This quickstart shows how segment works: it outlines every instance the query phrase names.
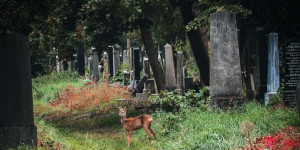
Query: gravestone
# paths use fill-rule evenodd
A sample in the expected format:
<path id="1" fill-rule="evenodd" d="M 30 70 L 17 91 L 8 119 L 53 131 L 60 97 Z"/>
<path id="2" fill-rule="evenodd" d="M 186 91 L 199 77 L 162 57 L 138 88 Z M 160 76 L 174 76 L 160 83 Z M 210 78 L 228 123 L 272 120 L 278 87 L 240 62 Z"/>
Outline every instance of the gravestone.
<path id="1" fill-rule="evenodd" d="M 182 51 L 178 51 L 177 54 L 177 86 L 180 90 L 181 93 L 183 93 L 183 55 Z"/>
<path id="2" fill-rule="evenodd" d="M 114 70 L 113 66 L 114 68 L 113 55 L 113 48 L 112 47 L 108 47 L 108 68 L 109 70 L 108 71 L 109 77 L 113 77 L 114 75 Z"/>
<path id="3" fill-rule="evenodd" d="M 150 68 L 149 59 L 146 57 L 144 57 L 143 60 L 144 64 L 143 62 L 143 70 L 144 74 L 148 76 L 148 78 L 152 78 L 149 76 L 151 75 L 150 72 Z"/>
<path id="4" fill-rule="evenodd" d="M 114 64 L 113 69 L 113 71 L 114 77 L 120 69 L 120 64 L 119 51 L 117 48 L 116 50 L 113 46 L 113 66 Z"/>
<path id="5" fill-rule="evenodd" d="M 60 67 L 59 58 L 57 54 L 56 57 L 56 72 L 59 73 L 60 71 Z"/>
<path id="6" fill-rule="evenodd" d="M 284 101 L 287 106 L 292 106 L 296 105 L 296 96 L 295 91 L 297 87 L 297 86 L 300 82 L 300 39 L 298 38 L 293 38 L 293 39 L 286 41 L 285 45 L 284 56 L 285 77 L 285 86 L 284 97 Z"/>
<path id="7" fill-rule="evenodd" d="M 92 58 L 91 54 L 88 58 L 88 67 L 89 75 L 88 73 L 89 80 L 92 80 L 93 76 L 92 78 Z"/>
<path id="8" fill-rule="evenodd" d="M 84 76 L 85 74 L 85 62 L 84 58 L 85 60 L 84 55 L 84 44 L 85 43 L 81 42 L 80 41 L 79 46 L 77 53 L 77 71 L 79 75 Z"/>
<path id="9" fill-rule="evenodd" d="M 165 86 L 166 88 L 171 87 L 172 87 L 176 86 L 175 69 L 174 64 L 173 53 L 172 48 L 170 44 L 167 44 L 163 47 L 165 47 L 165 66 L 166 64 L 165 73 Z"/>
<path id="10" fill-rule="evenodd" d="M 130 73 L 126 71 L 123 71 L 123 85 L 125 86 L 129 85 L 130 77 Z"/>
<path id="11" fill-rule="evenodd" d="M 193 90 L 193 77 L 185 77 L 184 80 L 184 91 L 187 92 L 189 90 Z"/>
<path id="12" fill-rule="evenodd" d="M 145 82 L 145 87 L 146 91 L 152 93 L 150 94 L 155 94 L 155 88 L 154 79 L 147 79 L 146 84 Z"/>
<path id="13" fill-rule="evenodd" d="M 245 102 L 242 97 L 242 87 L 241 72 L 239 52 L 237 31 L 236 20 L 235 14 L 227 11 L 220 11 L 210 15 L 210 47 L 211 51 L 210 62 L 210 88 L 211 104 L 213 107 L 220 108 L 225 110 L 229 107 L 239 105 Z"/>
<path id="14" fill-rule="evenodd" d="M 144 75 L 142 79 L 140 81 L 138 80 L 134 80 L 136 81 L 135 86 L 136 84 L 136 87 L 132 93 L 132 94 L 130 95 L 135 96 L 136 93 L 141 92 L 142 92 L 143 87 L 145 82 L 146 82 L 148 77 L 145 75 Z"/>
<path id="15" fill-rule="evenodd" d="M 99 58 L 96 52 L 93 52 L 93 53 L 91 61 L 92 69 L 91 67 L 92 71 L 92 81 L 98 82 L 99 80 L 99 70 L 98 68 Z"/>
<path id="16" fill-rule="evenodd" d="M 130 58 L 127 54 L 126 50 L 123 50 L 123 63 L 129 65 L 130 63 Z M 128 69 L 127 71 L 129 71 Z"/>
<path id="17" fill-rule="evenodd" d="M 299 83 L 295 91 L 296 97 L 296 102 L 298 106 L 298 110 L 299 118 L 300 120 L 300 83 Z"/>
<path id="18" fill-rule="evenodd" d="M 267 93 L 265 93 L 265 104 L 268 104 L 270 99 L 274 96 L 278 95 L 277 94 L 277 91 L 279 87 L 280 83 L 279 78 L 279 64 L 278 41 L 278 37 L 277 33 L 271 33 L 269 34 L 268 55 L 268 68 L 267 87 Z"/>
<path id="19" fill-rule="evenodd" d="M 22 143 L 26 144 L 24 145 L 36 146 L 37 140 L 37 130 L 34 124 L 33 110 L 32 91 L 31 71 L 30 52 L 29 54 L 30 47 L 30 43 L 28 37 L 24 35 L 15 32 L 8 34 L 4 35 L 0 35 L 0 84 L 0 93 L 1 97 L 0 104 L 0 149 L 5 149 L 9 147 L 14 148 L 18 146 Z"/>
<path id="20" fill-rule="evenodd" d="M 133 69 L 134 73 L 134 80 L 140 80 L 140 69 L 141 71 L 140 64 L 139 49 L 138 47 L 134 47 L 133 49 L 134 57 L 133 56 L 134 60 L 133 59 L 134 63 L 134 71 Z"/>

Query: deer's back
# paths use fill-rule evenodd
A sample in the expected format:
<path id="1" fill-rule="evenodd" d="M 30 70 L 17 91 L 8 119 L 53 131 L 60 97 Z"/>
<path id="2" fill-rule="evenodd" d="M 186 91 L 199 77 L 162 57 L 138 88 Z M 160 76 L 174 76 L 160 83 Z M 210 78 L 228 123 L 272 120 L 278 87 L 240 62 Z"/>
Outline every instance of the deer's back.
<path id="1" fill-rule="evenodd" d="M 150 115 L 145 114 L 132 118 L 126 118 L 125 122 L 124 127 L 126 130 L 134 130 L 139 129 L 143 127 L 143 125 L 147 125 L 148 126 L 150 125 L 152 121 L 152 117 Z"/>

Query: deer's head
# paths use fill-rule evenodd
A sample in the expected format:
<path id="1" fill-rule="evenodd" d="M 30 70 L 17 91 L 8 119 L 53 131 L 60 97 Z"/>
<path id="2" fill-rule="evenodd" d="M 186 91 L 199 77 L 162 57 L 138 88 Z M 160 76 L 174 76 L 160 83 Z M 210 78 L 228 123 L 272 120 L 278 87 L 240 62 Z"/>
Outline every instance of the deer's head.
<path id="1" fill-rule="evenodd" d="M 126 115 L 127 107 L 121 108 L 120 106 L 119 109 L 119 114 L 117 114 L 121 117 L 126 117 Z"/>

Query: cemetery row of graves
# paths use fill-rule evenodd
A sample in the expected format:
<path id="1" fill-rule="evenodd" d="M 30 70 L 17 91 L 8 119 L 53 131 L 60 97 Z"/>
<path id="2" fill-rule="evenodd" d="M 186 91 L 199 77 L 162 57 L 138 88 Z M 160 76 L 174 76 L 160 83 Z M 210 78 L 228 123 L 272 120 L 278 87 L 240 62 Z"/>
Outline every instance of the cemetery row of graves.
<path id="1" fill-rule="evenodd" d="M 153 73 L 146 52 L 138 47 L 134 47 L 129 50 L 122 51 L 116 46 L 109 47 L 106 53 L 99 55 L 91 49 L 85 57 L 83 52 L 78 53 L 75 60 L 67 65 L 57 60 L 56 65 L 56 72 L 64 70 L 78 73 L 85 76 L 84 81 L 74 73 L 63 75 L 57 74 L 36 78 L 31 85 L 29 53 L 28 55 L 29 41 L 24 35 L 13 33 L 0 40 L 7 44 L 0 49 L 8 49 L 0 59 L 11 63 L 0 66 L 5 70 L 12 70 L 2 76 L 1 81 L 5 86 L 1 93 L 5 99 L 11 100 L 2 102 L 0 111 L 3 112 L 1 116 L 1 137 L 7 137 L 1 139 L 0 148 L 7 143 L 14 143 L 8 146 L 13 146 L 21 141 L 26 145 L 38 146 L 43 149 L 123 149 L 126 144 L 126 136 L 120 124 L 120 119 L 117 115 L 118 106 L 127 106 L 131 112 L 130 116 L 135 116 L 149 111 L 149 109 L 136 110 L 136 108 L 149 108 L 149 105 L 141 107 L 140 102 L 148 102 L 158 105 L 152 113 L 154 119 L 153 127 L 158 135 L 158 139 L 153 141 L 152 146 L 146 146 L 146 140 L 143 132 L 137 132 L 133 140 L 133 149 L 144 147 L 148 149 L 268 149 L 296 149 L 300 147 L 299 122 L 299 116 L 295 108 L 278 105 L 270 106 L 252 102 L 245 104 L 252 99 L 243 94 L 244 75 L 239 47 L 237 27 L 234 14 L 226 11 L 221 11 L 211 15 L 210 22 L 210 86 L 195 91 L 191 91 L 202 86 L 201 77 L 190 77 L 187 72 L 187 67 L 183 61 L 183 53 L 179 51 L 174 54 L 171 45 L 166 44 L 163 51 L 156 54 L 160 64 L 164 70 L 165 90 L 170 92 L 163 92 L 159 95 Z M 266 79 L 263 104 L 271 104 L 274 99 L 283 98 L 286 105 L 291 106 L 296 106 L 299 92 L 296 88 L 300 80 L 299 67 L 299 56 L 300 50 L 298 38 L 287 41 L 284 50 L 285 86 L 282 97 L 277 92 L 280 87 L 280 77 L 278 35 L 271 32 L 268 37 L 268 47 Z M 253 92 L 257 87 L 252 74 L 248 78 Z M 10 59 L 14 54 L 18 54 L 16 59 Z M 81 74 L 86 67 L 87 73 Z M 16 45 L 23 45 L 20 50 Z M 226 111 L 216 111 L 220 108 Z M 15 80 L 6 80 L 14 77 Z M 13 40 L 18 44 L 12 44 Z M 32 99 L 32 89 L 34 93 Z"/>

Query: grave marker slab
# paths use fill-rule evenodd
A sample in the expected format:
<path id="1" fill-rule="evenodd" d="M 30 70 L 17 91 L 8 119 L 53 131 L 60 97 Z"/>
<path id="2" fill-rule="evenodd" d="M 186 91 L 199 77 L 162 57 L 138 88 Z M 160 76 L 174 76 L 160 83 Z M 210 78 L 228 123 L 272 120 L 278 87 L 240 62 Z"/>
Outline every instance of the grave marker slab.
<path id="1" fill-rule="evenodd" d="M 230 101 L 234 98 L 238 105 L 242 104 L 244 100 L 242 98 L 242 89 L 241 72 L 239 52 L 237 31 L 236 20 L 235 14 L 228 11 L 220 11 L 210 15 L 210 46 L 211 50 L 210 69 L 210 88 L 211 104 L 213 107 L 220 108 L 225 110 L 230 106 Z"/>
<path id="2" fill-rule="evenodd" d="M 183 55 L 182 51 L 178 51 L 177 54 L 177 87 L 179 88 L 181 93 L 183 93 L 183 58 L 182 60 Z"/>
<path id="3" fill-rule="evenodd" d="M 283 55 L 284 59 L 285 75 L 285 86 L 284 97 L 284 101 L 287 106 L 295 106 L 296 104 L 296 95 L 295 91 L 297 87 L 297 86 L 300 82 L 300 38 L 296 38 L 286 41 L 285 45 L 285 49 Z"/>
<path id="4" fill-rule="evenodd" d="M 277 33 L 270 33 L 269 35 L 268 54 L 268 68 L 267 87 L 267 93 L 265 93 L 265 104 L 268 104 L 270 99 L 275 96 L 277 95 L 277 91 L 279 87 L 280 82 L 279 79 L 279 61 L 278 42 L 278 37 Z"/>
<path id="5" fill-rule="evenodd" d="M 173 53 L 172 48 L 170 44 L 166 44 L 165 47 L 165 63 L 166 67 L 165 76 L 165 86 L 166 88 L 170 86 L 171 87 L 176 86 L 175 69 L 174 61 L 173 57 Z"/>

